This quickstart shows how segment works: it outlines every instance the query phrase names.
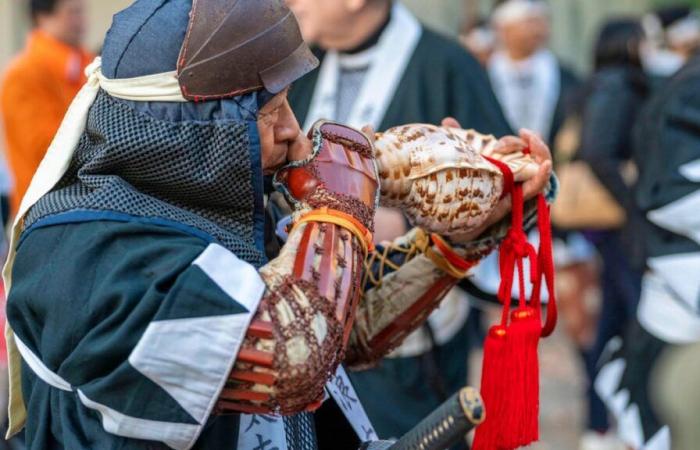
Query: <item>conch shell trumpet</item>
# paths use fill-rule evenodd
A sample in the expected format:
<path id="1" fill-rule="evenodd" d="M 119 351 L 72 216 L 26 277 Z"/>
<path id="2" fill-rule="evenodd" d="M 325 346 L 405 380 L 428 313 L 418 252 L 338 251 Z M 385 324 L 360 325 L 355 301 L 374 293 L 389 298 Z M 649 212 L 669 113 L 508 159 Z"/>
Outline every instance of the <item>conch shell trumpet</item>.
<path id="1" fill-rule="evenodd" d="M 537 174 L 538 166 L 530 156 L 521 152 L 505 154 L 498 152 L 499 142 L 494 136 L 481 134 L 473 130 L 464 130 L 425 124 L 410 124 L 389 129 L 385 133 L 376 133 L 375 150 L 381 181 L 381 206 L 402 208 L 414 225 L 446 237 L 465 234 L 483 225 L 502 196 L 504 183 L 501 171 L 484 157 L 501 160 L 513 171 L 516 181 L 526 181 Z"/>

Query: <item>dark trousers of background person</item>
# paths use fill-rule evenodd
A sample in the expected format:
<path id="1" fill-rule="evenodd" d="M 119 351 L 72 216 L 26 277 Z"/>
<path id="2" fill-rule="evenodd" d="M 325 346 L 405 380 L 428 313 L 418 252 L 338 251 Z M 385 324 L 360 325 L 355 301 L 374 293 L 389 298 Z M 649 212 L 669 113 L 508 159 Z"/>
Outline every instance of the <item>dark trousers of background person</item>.
<path id="1" fill-rule="evenodd" d="M 641 293 L 642 272 L 635 268 L 626 251 L 622 242 L 620 231 L 606 231 L 586 234 L 596 247 L 602 260 L 602 264 L 600 281 L 602 294 L 602 306 L 598 323 L 596 338 L 593 346 L 585 357 L 589 380 L 594 380 L 598 371 L 598 363 L 607 343 L 615 336 L 623 336 L 628 326 L 635 317 Z M 587 395 L 589 400 L 588 429 L 606 433 L 609 427 L 608 415 L 605 406 L 595 391 L 591 381 L 587 389 Z"/>

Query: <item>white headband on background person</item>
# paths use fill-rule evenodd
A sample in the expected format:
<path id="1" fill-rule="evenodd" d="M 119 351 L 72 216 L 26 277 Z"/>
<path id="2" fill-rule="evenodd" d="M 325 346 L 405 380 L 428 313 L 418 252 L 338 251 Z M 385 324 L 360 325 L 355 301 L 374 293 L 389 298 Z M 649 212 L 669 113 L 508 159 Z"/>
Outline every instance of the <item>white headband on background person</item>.
<path id="1" fill-rule="evenodd" d="M 666 31 L 667 40 L 670 46 L 680 46 L 693 43 L 700 39 L 700 16 L 696 13 L 691 13 L 691 14 L 671 24 Z"/>
<path id="2" fill-rule="evenodd" d="M 509 0 L 496 7 L 492 15 L 492 23 L 495 25 L 502 25 L 523 20 L 533 17 L 545 17 L 549 15 L 550 11 L 547 3 L 541 0 Z"/>
<path id="3" fill-rule="evenodd" d="M 485 51 L 493 48 L 496 44 L 496 38 L 493 31 L 489 28 L 485 27 L 478 27 L 473 29 L 463 36 L 462 40 L 469 46 L 480 51 Z"/>

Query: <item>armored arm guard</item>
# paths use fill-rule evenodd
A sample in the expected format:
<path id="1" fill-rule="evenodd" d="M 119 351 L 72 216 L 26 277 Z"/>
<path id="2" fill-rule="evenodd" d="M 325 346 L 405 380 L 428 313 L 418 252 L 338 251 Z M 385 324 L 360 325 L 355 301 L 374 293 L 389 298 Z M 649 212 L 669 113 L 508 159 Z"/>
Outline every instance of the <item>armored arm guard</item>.
<path id="1" fill-rule="evenodd" d="M 313 127 L 314 154 L 311 159 L 283 170 L 278 176 L 278 182 L 295 206 L 295 224 L 279 256 L 259 272 L 268 286 L 219 403 L 219 412 L 270 413 L 290 414 L 313 408 L 321 403 L 325 383 L 343 359 L 361 292 L 361 280 L 364 261 L 372 244 L 371 232 L 374 213 L 378 199 L 378 180 L 370 143 L 364 135 L 354 130 L 331 123 L 319 123 Z"/>
<path id="2" fill-rule="evenodd" d="M 359 304 L 355 323 L 348 348 L 345 362 L 354 369 L 370 367 L 402 343 L 405 338 L 423 324 L 445 296 L 491 249 L 471 251 L 452 247 L 435 234 L 431 236 L 420 229 L 414 229 L 406 235 L 372 253 L 365 263 L 365 271 L 363 279 L 364 293 Z"/>

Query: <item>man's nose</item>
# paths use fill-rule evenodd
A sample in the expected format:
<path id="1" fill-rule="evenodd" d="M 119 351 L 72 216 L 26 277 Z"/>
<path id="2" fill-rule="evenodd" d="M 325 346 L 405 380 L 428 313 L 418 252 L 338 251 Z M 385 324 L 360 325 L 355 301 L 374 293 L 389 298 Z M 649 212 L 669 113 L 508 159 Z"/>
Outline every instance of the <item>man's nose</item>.
<path id="1" fill-rule="evenodd" d="M 290 142 L 290 144 L 288 156 L 288 160 L 293 161 L 297 161 L 306 159 L 310 157 L 312 153 L 312 144 L 310 139 L 300 130 L 299 131 L 297 138 Z"/>

